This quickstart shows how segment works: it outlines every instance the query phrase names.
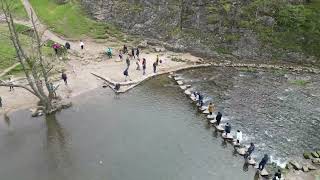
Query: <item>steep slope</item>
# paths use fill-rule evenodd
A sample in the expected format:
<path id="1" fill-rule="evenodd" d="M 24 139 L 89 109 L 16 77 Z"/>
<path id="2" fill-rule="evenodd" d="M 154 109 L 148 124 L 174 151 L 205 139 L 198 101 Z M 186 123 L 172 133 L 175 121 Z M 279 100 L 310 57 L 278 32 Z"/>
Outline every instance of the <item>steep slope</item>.
<path id="1" fill-rule="evenodd" d="M 173 48 L 201 53 L 204 55 L 217 56 L 217 54 L 231 54 L 239 59 L 253 59 L 276 60 L 281 59 L 293 61 L 307 61 L 315 63 L 315 58 L 308 56 L 313 56 L 320 57 L 320 49 L 318 45 L 320 41 L 320 11 L 311 4 L 303 4 L 304 0 L 190 0 L 81 0 L 82 4 L 92 16 L 100 20 L 110 22 L 116 24 L 128 32 L 154 38 L 168 43 Z M 311 3 L 317 4 L 317 0 L 311 1 Z"/>

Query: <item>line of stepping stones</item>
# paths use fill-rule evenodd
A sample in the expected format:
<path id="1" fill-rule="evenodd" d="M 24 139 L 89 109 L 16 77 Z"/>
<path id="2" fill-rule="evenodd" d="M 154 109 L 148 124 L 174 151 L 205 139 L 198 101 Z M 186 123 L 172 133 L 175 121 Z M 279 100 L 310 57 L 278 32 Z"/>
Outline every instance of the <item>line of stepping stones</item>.
<path id="1" fill-rule="evenodd" d="M 239 147 L 239 144 L 236 143 L 235 140 L 231 134 L 226 135 L 224 132 L 224 127 L 220 124 L 219 126 L 215 125 L 216 121 L 215 118 L 216 114 L 209 115 L 208 106 L 201 106 L 201 108 L 199 103 L 197 103 L 198 110 L 207 115 L 207 118 L 211 124 L 215 127 L 218 132 L 222 132 L 222 138 L 229 142 L 231 142 L 235 147 Z M 191 85 L 188 85 L 184 84 L 183 78 L 173 73 L 170 73 L 169 78 L 173 78 L 179 86 L 184 92 L 184 94 L 188 96 L 194 102 L 198 101 L 194 95 L 193 96 L 193 92 L 191 89 Z M 310 164 L 306 165 L 300 165 L 297 161 L 293 160 L 287 163 L 286 168 L 289 169 L 301 170 L 305 172 L 318 169 L 316 167 Z M 316 165 L 320 165 L 320 151 L 316 151 L 318 152 L 306 152 L 303 154 L 306 160 L 307 159 L 311 159 L 312 163 Z M 236 148 L 237 153 L 242 156 L 244 156 L 247 150 L 245 147 L 241 147 L 243 148 Z M 260 175 L 264 177 L 269 176 L 269 172 L 265 169 L 264 170 L 260 172 Z M 246 162 L 250 165 L 254 166 L 256 165 L 256 161 L 252 158 Z"/>

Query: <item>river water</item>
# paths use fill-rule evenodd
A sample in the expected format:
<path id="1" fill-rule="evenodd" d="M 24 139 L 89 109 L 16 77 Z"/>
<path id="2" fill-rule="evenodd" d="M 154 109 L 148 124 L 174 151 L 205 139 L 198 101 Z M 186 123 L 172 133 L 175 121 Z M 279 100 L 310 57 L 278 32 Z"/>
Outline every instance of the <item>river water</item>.
<path id="1" fill-rule="evenodd" d="M 205 68 L 181 72 L 181 75 L 187 83 L 193 85 L 193 90 L 202 92 L 205 96 L 207 101 L 211 101 L 218 106 L 217 111 L 223 112 L 225 119 L 224 123 L 228 122 L 231 123 L 234 132 L 238 129 L 244 132 L 246 145 L 253 141 L 256 145 L 257 152 L 253 155 L 260 158 L 265 153 L 271 155 L 273 161 L 283 166 L 287 160 L 291 158 L 301 158 L 304 151 L 308 151 L 315 150 L 320 148 L 320 135 L 319 131 L 320 125 L 320 75 L 292 73 L 278 70 L 265 71 L 254 69 L 214 68 Z"/>
<path id="2" fill-rule="evenodd" d="M 110 89 L 98 89 L 76 98 L 73 107 L 50 117 L 30 118 L 30 112 L 22 111 L 10 115 L 10 119 L 0 119 L 0 175 L 7 180 L 33 180 L 37 179 L 52 180 L 60 179 L 95 180 L 107 179 L 111 180 L 172 179 L 192 179 L 247 180 L 254 179 L 255 170 L 251 167 L 246 168 L 242 158 L 235 154 L 232 145 L 223 142 L 220 136 L 208 123 L 204 115 L 200 114 L 174 81 L 164 76 L 151 80 L 123 95 L 115 96 Z M 244 132 L 246 144 L 250 142 L 256 143 L 257 149 L 254 156 L 260 159 L 263 153 L 271 154 L 274 160 L 280 162 L 284 161 L 289 157 L 299 157 L 302 151 L 314 149 L 319 143 L 320 136 L 319 131 L 320 83 L 318 75 L 306 74 L 301 75 L 283 72 L 247 72 L 230 68 L 205 68 L 180 72 L 185 81 L 192 85 L 193 89 L 202 92 L 218 106 L 218 110 L 224 113 L 224 124 L 227 120 L 232 124 L 233 130 L 240 129 Z M 297 85 L 297 78 L 301 82 L 310 82 L 304 86 Z"/>
<path id="3" fill-rule="evenodd" d="M 67 180 L 99 180 L 103 179 L 116 180 L 140 180 L 144 179 L 165 180 L 171 179 L 180 180 L 193 179 L 246 180 L 254 179 L 255 172 L 251 166 L 248 170 L 243 166 L 243 159 L 233 154 L 233 149 L 230 144 L 225 144 L 218 134 L 214 133 L 202 115 L 197 113 L 193 104 L 189 103 L 187 99 L 174 82 L 164 77 L 149 81 L 126 94 L 117 97 L 108 89 L 98 89 L 75 99 L 74 107 L 46 118 L 29 118 L 30 113 L 25 111 L 18 112 L 10 115 L 10 120 L 0 120 L 0 175 L 7 180 L 33 180 L 37 179 L 46 180 L 56 180 L 60 179 Z"/>

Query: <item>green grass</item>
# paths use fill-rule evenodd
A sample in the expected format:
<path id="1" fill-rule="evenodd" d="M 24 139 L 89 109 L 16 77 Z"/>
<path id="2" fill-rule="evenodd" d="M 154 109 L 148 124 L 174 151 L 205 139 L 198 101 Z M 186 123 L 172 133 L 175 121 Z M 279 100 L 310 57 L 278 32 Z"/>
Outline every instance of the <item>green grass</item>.
<path id="1" fill-rule="evenodd" d="M 304 80 L 294 80 L 289 83 L 299 86 L 306 86 L 309 82 L 310 84 L 310 81 Z"/>
<path id="2" fill-rule="evenodd" d="M 91 37 L 97 39 L 104 39 L 110 36 L 119 37 L 122 36 L 118 29 L 111 25 L 104 23 L 97 22 L 89 18 L 88 17 L 81 8 L 77 1 L 69 1 L 68 3 L 60 5 L 56 4 L 53 0 L 30 0 L 31 3 L 41 21 L 50 27 L 50 29 L 57 33 L 65 36 L 71 38 L 76 38 Z"/>
<path id="3" fill-rule="evenodd" d="M 28 19 L 28 16 L 24 7 L 21 1 L 22 0 L 11 0 L 9 1 L 10 5 L 9 3 L 11 9 L 12 9 L 13 16 L 18 19 Z"/>

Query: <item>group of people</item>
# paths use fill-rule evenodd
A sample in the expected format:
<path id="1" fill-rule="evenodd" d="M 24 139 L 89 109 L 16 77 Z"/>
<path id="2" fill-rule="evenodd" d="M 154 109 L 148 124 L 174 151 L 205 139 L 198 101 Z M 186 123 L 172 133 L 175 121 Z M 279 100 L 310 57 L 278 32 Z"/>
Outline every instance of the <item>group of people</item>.
<path id="1" fill-rule="evenodd" d="M 129 53 L 128 48 L 126 45 L 124 45 L 122 50 L 119 51 L 119 57 L 120 61 L 122 61 L 124 57 L 123 57 L 125 53 L 127 56 L 125 61 L 127 66 L 123 73 L 125 77 L 125 80 L 126 82 L 128 77 L 129 79 L 129 69 L 132 60 L 136 60 L 136 70 L 140 71 L 142 65 L 142 74 L 145 75 L 146 75 L 147 62 L 146 58 L 142 58 L 142 61 L 140 58 L 140 52 L 139 48 L 133 48 L 131 49 L 131 53 Z M 153 64 L 153 73 L 156 73 L 157 71 L 157 66 L 160 64 L 158 63 L 162 63 L 162 60 L 159 59 L 159 55 L 158 54 L 155 61 Z M 140 65 L 141 63 L 141 67 Z"/>
<path id="2" fill-rule="evenodd" d="M 245 160 L 247 163 L 250 159 L 251 161 L 251 156 L 255 149 L 255 147 L 254 143 L 251 142 L 250 145 L 246 151 L 246 152 L 244 155 Z M 204 96 L 200 93 L 195 91 L 192 94 L 195 98 L 199 107 L 203 107 L 204 105 Z M 236 148 L 240 147 L 242 142 L 243 138 L 242 132 L 239 130 L 237 130 L 236 134 L 236 138 L 233 143 L 235 147 Z M 269 160 L 269 157 L 266 153 L 258 165 L 258 170 L 262 171 L 265 167 Z M 226 123 L 225 127 L 224 128 L 225 137 L 228 137 L 228 134 L 230 134 L 232 128 L 230 123 Z M 212 116 L 214 111 L 215 111 L 215 107 L 213 103 L 211 102 L 210 102 L 207 108 L 208 111 L 210 116 Z M 222 117 L 222 113 L 220 112 L 218 112 L 215 118 L 216 120 L 215 122 L 216 126 L 219 126 L 221 122 Z M 273 180 L 276 180 L 281 179 L 281 170 L 279 169 L 275 174 L 273 178 Z"/>

